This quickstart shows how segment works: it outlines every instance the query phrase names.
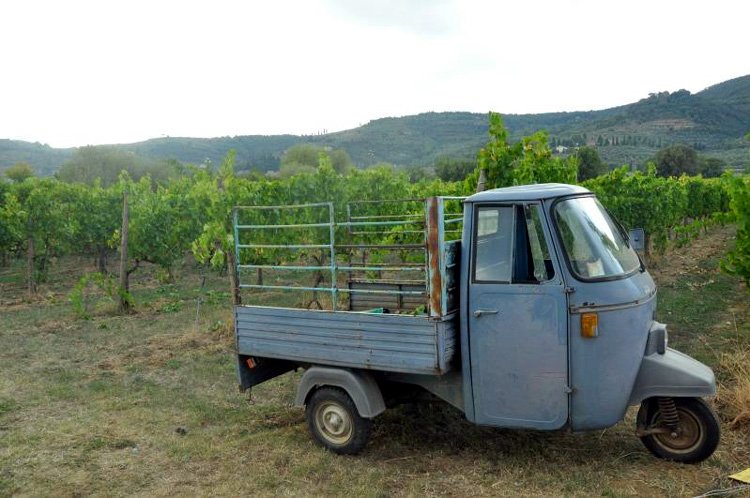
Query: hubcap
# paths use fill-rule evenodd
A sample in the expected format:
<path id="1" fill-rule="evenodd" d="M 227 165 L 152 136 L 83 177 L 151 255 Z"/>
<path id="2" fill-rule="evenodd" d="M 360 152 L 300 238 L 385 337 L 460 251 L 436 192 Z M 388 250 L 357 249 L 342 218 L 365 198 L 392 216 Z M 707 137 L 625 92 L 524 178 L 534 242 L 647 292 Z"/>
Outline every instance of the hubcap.
<path id="1" fill-rule="evenodd" d="M 337 403 L 329 402 L 320 403 L 315 412 L 315 422 L 318 429 L 322 436 L 332 444 L 339 445 L 344 445 L 351 439 L 353 432 L 353 425 L 352 420 L 347 410 Z"/>
<path id="2" fill-rule="evenodd" d="M 670 451 L 675 452 L 686 453 L 691 451 L 699 444 L 702 437 L 702 432 L 700 423 L 692 413 L 678 408 L 679 422 L 678 430 L 673 432 L 658 434 L 654 435 L 655 440 L 661 445 Z M 660 416 L 656 422 L 657 425 L 661 423 Z"/>

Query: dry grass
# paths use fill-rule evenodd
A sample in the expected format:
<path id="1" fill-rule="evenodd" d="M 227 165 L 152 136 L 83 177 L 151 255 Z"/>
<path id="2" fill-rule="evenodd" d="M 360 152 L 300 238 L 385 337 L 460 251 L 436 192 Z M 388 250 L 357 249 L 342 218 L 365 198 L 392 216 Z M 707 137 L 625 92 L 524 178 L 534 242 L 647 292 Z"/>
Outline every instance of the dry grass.
<path id="1" fill-rule="evenodd" d="M 509 431 L 473 426 L 454 409 L 443 405 L 405 406 L 390 410 L 375 420 L 371 442 L 360 457 L 340 457 L 317 448 L 307 433 L 302 410 L 290 406 L 299 374 L 286 375 L 255 388 L 251 399 L 237 393 L 231 331 L 231 309 L 220 299 L 204 299 L 196 322 L 197 295 L 225 290 L 225 281 L 212 277 L 203 291 L 198 291 L 200 277 L 190 273 L 176 285 L 160 285 L 146 273 L 136 290 L 138 313 L 124 317 L 102 313 L 89 320 L 77 320 L 65 303 L 63 284 L 52 288 L 54 299 L 0 308 L 0 495 L 37 496 L 297 495 L 314 496 L 690 496 L 733 485 L 725 476 L 748 466 L 750 446 L 746 422 L 731 423 L 747 408 L 746 388 L 750 328 L 745 291 L 716 272 L 714 263 L 689 262 L 687 251 L 677 260 L 685 263 L 659 298 L 672 314 L 661 320 L 675 323 L 673 345 L 690 353 L 703 352 L 721 380 L 717 407 L 724 422 L 722 443 L 713 457 L 696 466 L 674 464 L 652 458 L 633 434 L 634 411 L 621 423 L 604 431 L 579 435 L 560 432 Z M 720 297 L 724 298 L 688 316 L 686 310 Z M 706 283 L 699 292 L 690 291 L 689 283 Z M 737 311 L 735 320 L 724 319 L 729 307 Z"/>
<path id="2" fill-rule="evenodd" d="M 741 350 L 721 355 L 719 366 L 722 371 L 726 372 L 728 378 L 721 383 L 716 402 L 728 424 L 729 429 L 741 430 L 750 433 L 750 350 Z"/>

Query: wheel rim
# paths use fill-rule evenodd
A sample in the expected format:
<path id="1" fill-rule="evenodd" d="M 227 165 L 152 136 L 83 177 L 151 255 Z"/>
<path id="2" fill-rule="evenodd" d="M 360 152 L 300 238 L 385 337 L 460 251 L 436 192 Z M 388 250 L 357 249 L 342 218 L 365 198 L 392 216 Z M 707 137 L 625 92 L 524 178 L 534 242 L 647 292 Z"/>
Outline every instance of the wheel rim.
<path id="1" fill-rule="evenodd" d="M 316 426 L 323 437 L 332 444 L 337 445 L 344 445 L 351 439 L 353 432 L 353 424 L 352 419 L 348 411 L 343 407 L 337 403 L 331 402 L 324 402 L 317 407 L 314 418 Z"/>
<path id="2" fill-rule="evenodd" d="M 673 453 L 689 453 L 699 446 L 704 436 L 704 431 L 700 420 L 691 412 L 678 407 L 679 425 L 677 433 L 654 434 L 654 441 L 667 450 Z M 656 427 L 661 425 L 661 416 L 657 415 L 655 422 Z"/>

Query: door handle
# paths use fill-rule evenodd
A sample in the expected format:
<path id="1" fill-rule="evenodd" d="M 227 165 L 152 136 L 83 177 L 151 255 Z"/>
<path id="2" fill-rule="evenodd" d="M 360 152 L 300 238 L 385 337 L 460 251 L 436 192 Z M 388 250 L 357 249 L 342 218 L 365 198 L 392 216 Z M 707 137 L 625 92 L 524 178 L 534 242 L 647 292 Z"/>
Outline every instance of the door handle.
<path id="1" fill-rule="evenodd" d="M 483 315 L 498 314 L 498 310 L 475 310 L 473 313 L 474 317 L 480 318 Z"/>

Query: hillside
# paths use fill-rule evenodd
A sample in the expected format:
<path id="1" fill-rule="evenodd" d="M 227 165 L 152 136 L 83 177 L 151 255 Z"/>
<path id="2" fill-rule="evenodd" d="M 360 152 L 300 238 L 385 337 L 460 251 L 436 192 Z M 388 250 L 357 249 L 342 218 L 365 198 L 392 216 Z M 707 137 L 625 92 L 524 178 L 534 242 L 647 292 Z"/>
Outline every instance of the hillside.
<path id="1" fill-rule="evenodd" d="M 597 147 L 603 159 L 612 166 L 624 164 L 641 164 L 654 155 L 659 148 L 674 143 L 687 143 L 707 155 L 721 158 L 737 168 L 747 163 L 749 143 L 743 137 L 750 129 L 750 75 L 716 84 L 694 95 L 685 90 L 654 93 L 635 103 L 598 111 L 511 115 L 503 116 L 513 139 L 541 129 L 548 130 L 553 146 L 569 147 L 585 143 Z M 305 142 L 345 149 L 359 167 L 385 161 L 399 165 L 430 165 L 438 155 L 473 156 L 486 141 L 487 119 L 485 114 L 461 112 L 431 112 L 412 116 L 376 119 L 359 128 L 317 136 L 274 135 L 209 138 L 160 138 L 120 146 L 141 156 L 156 159 L 172 158 L 187 163 L 219 162 L 228 149 L 236 149 L 239 169 L 276 170 L 281 153 L 293 144 Z M 37 143 L 0 140 L 0 171 L 18 161 L 29 161 L 41 174 L 51 174 L 71 153 L 73 149 L 56 149 Z"/>
<path id="2" fill-rule="evenodd" d="M 56 171 L 59 167 L 70 155 L 73 149 L 57 149 L 44 144 L 13 140 L 4 139 L 0 139 L 0 172 L 18 162 L 26 162 L 34 166 L 34 169 L 41 175 L 50 175 Z"/>

